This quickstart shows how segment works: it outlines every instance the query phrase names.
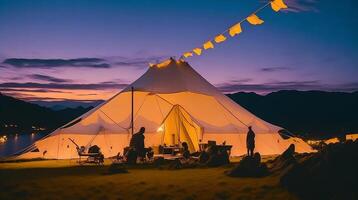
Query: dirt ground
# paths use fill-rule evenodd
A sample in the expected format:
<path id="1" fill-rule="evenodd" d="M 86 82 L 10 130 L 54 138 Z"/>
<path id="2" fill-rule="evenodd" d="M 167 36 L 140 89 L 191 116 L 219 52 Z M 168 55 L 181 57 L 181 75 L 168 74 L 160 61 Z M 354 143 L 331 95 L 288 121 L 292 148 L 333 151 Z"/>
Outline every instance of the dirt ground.
<path id="1" fill-rule="evenodd" d="M 211 199 L 297 199 L 295 196 L 279 186 L 279 176 L 271 176 L 263 178 L 235 178 L 229 177 L 224 174 L 225 171 L 231 169 L 234 165 L 216 168 L 201 168 L 172 170 L 150 166 L 140 166 L 127 168 L 129 173 L 108 175 L 109 161 L 106 161 L 106 166 L 80 166 L 73 160 L 36 161 L 13 163 L 0 163 L 0 200 L 15 199 L 64 199 L 68 200 L 73 199 L 99 199 L 103 200 L 108 199 L 159 199 L 181 199 L 185 200 L 198 199 L 202 200 Z"/>

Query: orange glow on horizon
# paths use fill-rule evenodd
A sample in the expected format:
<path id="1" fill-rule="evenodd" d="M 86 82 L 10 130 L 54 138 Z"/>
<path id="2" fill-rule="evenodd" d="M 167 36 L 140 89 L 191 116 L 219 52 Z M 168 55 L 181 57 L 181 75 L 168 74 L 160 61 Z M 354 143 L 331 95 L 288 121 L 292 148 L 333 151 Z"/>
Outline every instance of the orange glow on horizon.
<path id="1" fill-rule="evenodd" d="M 118 92 L 120 91 L 115 89 L 111 90 L 75 90 L 63 89 L 61 90 L 57 89 L 55 90 L 51 90 L 47 92 L 32 92 L 31 90 L 19 92 L 17 93 L 7 94 L 13 96 L 16 98 L 18 98 L 26 100 L 39 100 L 50 101 L 71 100 L 78 100 L 83 101 L 90 100 L 88 101 L 95 100 L 106 100 L 110 98 Z"/>

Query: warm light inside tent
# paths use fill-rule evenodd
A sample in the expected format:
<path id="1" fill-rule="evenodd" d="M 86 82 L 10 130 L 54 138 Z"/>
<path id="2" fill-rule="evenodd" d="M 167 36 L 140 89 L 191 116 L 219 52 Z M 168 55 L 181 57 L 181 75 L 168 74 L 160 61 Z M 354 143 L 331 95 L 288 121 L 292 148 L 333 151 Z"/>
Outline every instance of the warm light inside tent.
<path id="1" fill-rule="evenodd" d="M 157 130 L 158 134 L 159 133 L 164 131 L 164 128 L 162 124 Z"/>

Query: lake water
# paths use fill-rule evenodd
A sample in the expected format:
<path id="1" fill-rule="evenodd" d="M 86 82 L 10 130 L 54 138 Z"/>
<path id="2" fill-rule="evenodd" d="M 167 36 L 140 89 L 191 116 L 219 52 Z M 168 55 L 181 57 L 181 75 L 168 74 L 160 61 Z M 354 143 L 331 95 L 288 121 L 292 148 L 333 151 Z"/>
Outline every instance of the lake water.
<path id="1" fill-rule="evenodd" d="M 18 134 L 17 136 L 13 135 L 6 135 L 7 137 L 7 141 L 3 143 L 0 143 L 0 157 L 4 157 L 9 156 L 27 147 L 32 144 L 32 143 L 45 136 L 47 134 L 41 133 L 38 133 L 34 134 Z M 0 135 L 0 136 L 4 136 L 2 135 Z"/>

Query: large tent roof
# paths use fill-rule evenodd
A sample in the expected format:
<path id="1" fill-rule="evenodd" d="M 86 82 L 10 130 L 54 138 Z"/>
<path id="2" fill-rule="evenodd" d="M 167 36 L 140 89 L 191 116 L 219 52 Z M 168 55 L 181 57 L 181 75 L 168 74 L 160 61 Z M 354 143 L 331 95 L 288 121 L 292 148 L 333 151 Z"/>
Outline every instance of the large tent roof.
<path id="1" fill-rule="evenodd" d="M 218 93 L 217 89 L 206 80 L 198 73 L 186 62 L 182 60 L 175 60 L 172 58 L 155 65 L 152 65 L 142 76 L 127 87 L 124 91 L 129 91 L 133 87 L 137 91 L 144 91 L 156 93 L 172 93 L 188 91 L 198 93 L 200 93 L 212 96 Z"/>

